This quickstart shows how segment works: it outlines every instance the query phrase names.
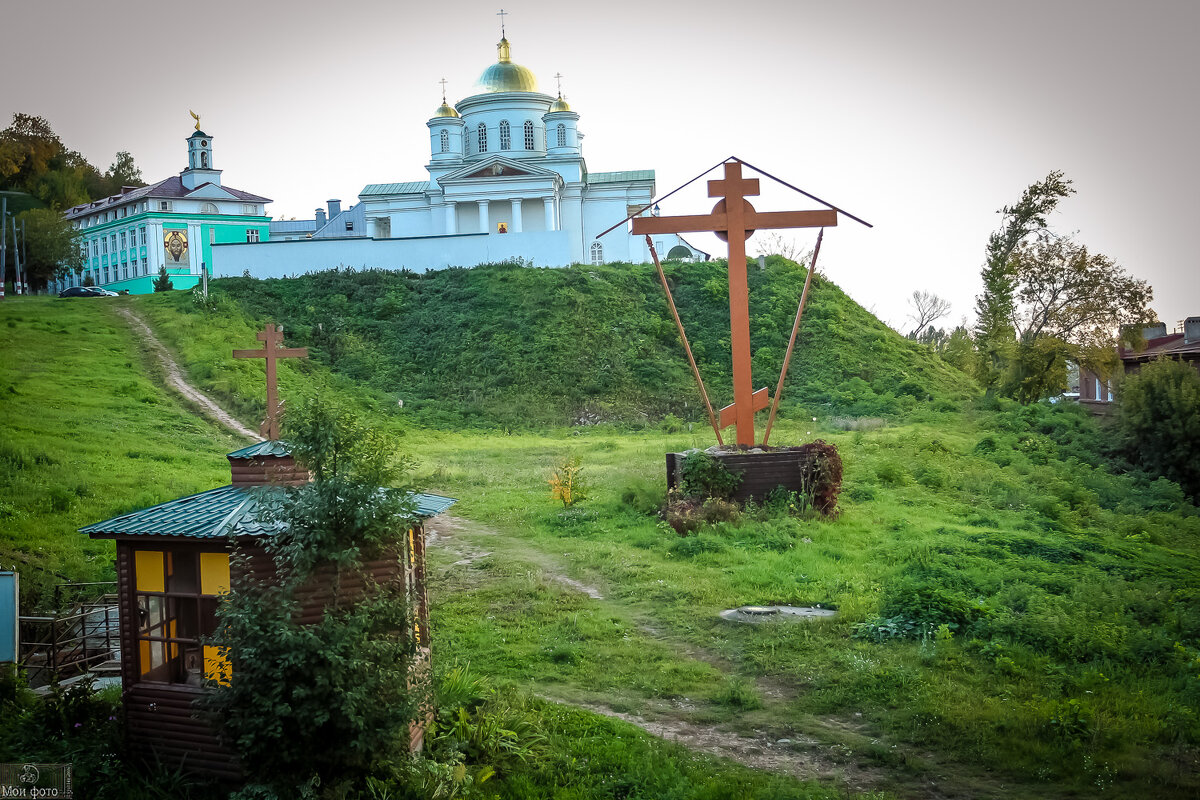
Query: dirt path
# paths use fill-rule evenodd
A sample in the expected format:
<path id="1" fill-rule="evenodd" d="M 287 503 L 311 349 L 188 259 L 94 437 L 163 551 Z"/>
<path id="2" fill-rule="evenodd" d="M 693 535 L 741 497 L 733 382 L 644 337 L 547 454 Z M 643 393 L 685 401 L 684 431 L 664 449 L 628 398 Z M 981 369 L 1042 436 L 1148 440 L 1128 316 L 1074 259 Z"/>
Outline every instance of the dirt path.
<path id="1" fill-rule="evenodd" d="M 179 366 L 145 321 L 133 311 L 127 308 L 121 307 L 116 310 L 124 316 L 134 332 L 150 349 L 163 367 L 167 384 L 185 398 L 200 408 L 204 415 L 222 425 L 235 434 L 256 441 L 261 438 L 258 434 L 249 429 L 186 381 Z"/>
<path id="2" fill-rule="evenodd" d="M 943 760 L 936 754 L 891 741 L 854 719 L 808 716 L 784 727 L 771 732 L 695 721 L 692 713 L 704 710 L 685 704 L 654 704 L 638 714 L 615 710 L 603 695 L 568 690 L 565 697 L 560 687 L 544 686 L 539 693 L 544 699 L 574 706 L 631 723 L 653 735 L 696 751 L 729 759 L 749 767 L 803 779 L 837 783 L 852 792 L 889 791 L 900 797 L 927 800 L 980 800 L 1012 796 L 1013 786 L 1006 787 L 997 777 L 968 764 Z M 430 519 L 426 526 L 428 546 L 457 555 L 446 571 L 475 570 L 479 577 L 466 579 L 468 584 L 486 579 L 475 563 L 493 556 L 524 562 L 538 568 L 545 579 L 584 594 L 599 603 L 617 606 L 621 601 L 607 598 L 602 590 L 565 575 L 565 568 L 555 557 L 480 523 L 445 514 Z M 631 616 L 644 635 L 688 658 L 704 662 L 732 677 L 736 666 L 722 656 L 671 634 L 635 610 Z M 797 698 L 797 688 L 774 677 L 762 676 L 750 679 L 768 705 L 785 704 Z M 886 764 L 870 756 L 882 749 L 890 752 Z"/>
<path id="3" fill-rule="evenodd" d="M 877 787 L 885 780 L 881 772 L 857 763 L 846 747 L 798 734 L 777 738 L 758 732 L 751 736 L 721 726 L 697 723 L 687 719 L 690 707 L 646 716 L 615 711 L 597 697 L 590 701 L 557 696 L 548 688 L 541 698 L 570 705 L 628 722 L 654 735 L 696 751 L 730 759 L 749 767 L 793 776 L 799 779 L 836 781 L 855 792 L 865 792 Z M 429 520 L 426 526 L 427 544 L 458 556 L 450 565 L 449 570 L 469 569 L 479 561 L 497 553 L 537 565 L 545 579 L 602 602 L 607 602 L 601 589 L 568 576 L 553 558 L 484 525 L 444 513 Z M 676 650 L 682 655 L 709 663 L 726 673 L 732 668 L 725 660 L 693 645 L 676 639 L 648 622 L 638 620 L 638 627 L 649 637 Z M 776 700 L 784 700 L 778 687 L 765 685 L 759 688 L 766 697 Z"/>

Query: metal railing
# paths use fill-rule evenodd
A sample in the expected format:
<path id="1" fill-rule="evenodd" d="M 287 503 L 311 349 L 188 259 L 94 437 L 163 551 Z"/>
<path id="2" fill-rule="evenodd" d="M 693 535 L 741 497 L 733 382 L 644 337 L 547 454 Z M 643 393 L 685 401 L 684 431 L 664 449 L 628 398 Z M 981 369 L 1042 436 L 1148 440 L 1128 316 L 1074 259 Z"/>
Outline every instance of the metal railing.
<path id="1" fill-rule="evenodd" d="M 84 673 L 119 656 L 120 649 L 118 605 L 115 592 L 106 592 L 87 600 L 76 601 L 66 610 L 56 615 L 20 616 L 19 661 L 24 668 L 30 686 L 39 686 Z M 55 592 L 96 594 L 96 587 L 115 589 L 116 581 L 84 584 L 61 584 Z"/>

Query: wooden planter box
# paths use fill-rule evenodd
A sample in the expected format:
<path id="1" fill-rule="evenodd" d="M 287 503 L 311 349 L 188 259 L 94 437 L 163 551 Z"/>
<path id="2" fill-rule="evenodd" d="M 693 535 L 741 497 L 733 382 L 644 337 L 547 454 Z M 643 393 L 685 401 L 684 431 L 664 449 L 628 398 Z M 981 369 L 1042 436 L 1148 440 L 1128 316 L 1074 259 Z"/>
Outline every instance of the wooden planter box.
<path id="1" fill-rule="evenodd" d="M 816 454 L 810 449 L 799 447 L 754 453 L 743 451 L 715 452 L 706 454 L 724 463 L 725 467 L 733 473 L 742 475 L 742 481 L 730 499 L 738 503 L 744 503 L 749 500 L 761 503 L 772 491 L 781 486 L 790 491 L 800 491 L 806 488 L 806 480 L 811 484 Z M 666 458 L 668 492 L 682 484 L 681 467 L 687 453 L 667 453 Z"/>

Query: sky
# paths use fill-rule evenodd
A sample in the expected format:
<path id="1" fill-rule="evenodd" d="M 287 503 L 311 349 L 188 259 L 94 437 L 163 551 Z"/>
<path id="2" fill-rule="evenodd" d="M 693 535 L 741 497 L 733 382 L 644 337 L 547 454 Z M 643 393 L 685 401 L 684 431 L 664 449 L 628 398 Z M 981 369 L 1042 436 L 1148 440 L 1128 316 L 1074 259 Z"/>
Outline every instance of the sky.
<path id="1" fill-rule="evenodd" d="M 1154 309 L 1169 326 L 1200 312 L 1200 272 L 1190 247 L 1200 210 L 1200 158 L 1197 154 L 1200 3 L 1190 0 L 906 0 L 688 2 L 611 0 L 603 4 L 510 0 L 505 21 L 514 61 L 534 70 L 541 91 L 554 94 L 556 72 L 586 138 L 582 148 L 590 171 L 655 169 L 661 195 L 732 154 L 872 223 L 871 229 L 845 218 L 825 235 L 818 268 L 881 319 L 906 331 L 913 290 L 935 291 L 953 304 L 948 323 L 972 319 L 987 237 L 1001 222 L 996 210 L 1017 201 L 1025 187 L 1058 168 L 1078 190 L 1050 219 L 1053 228 L 1108 256 L 1155 289 Z M 0 125 L 18 111 L 46 117 L 65 142 L 103 170 L 119 150 L 130 150 L 148 182 L 183 170 L 192 109 L 201 115 L 224 184 L 273 198 L 267 211 L 278 218 L 308 218 L 331 197 L 351 205 L 367 183 L 428 179 L 428 119 L 440 102 L 442 77 L 451 103 L 468 95 L 479 74 L 496 59 L 500 2 L 415 3 L 354 0 L 335 2 L 125 0 L 0 0 Z M 705 213 L 712 205 L 701 180 L 662 204 L 663 215 Z M 813 202 L 763 179 L 759 211 L 815 208 Z M 812 247 L 816 231 L 784 232 L 801 251 Z M 701 249 L 724 254 L 714 236 L 688 236 Z"/>

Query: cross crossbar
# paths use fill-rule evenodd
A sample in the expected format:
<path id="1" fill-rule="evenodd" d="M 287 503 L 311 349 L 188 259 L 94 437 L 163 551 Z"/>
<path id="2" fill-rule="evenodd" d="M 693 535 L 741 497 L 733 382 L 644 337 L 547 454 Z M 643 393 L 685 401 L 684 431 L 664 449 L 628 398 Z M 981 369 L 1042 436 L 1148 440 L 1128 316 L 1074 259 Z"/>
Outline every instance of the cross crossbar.
<path id="1" fill-rule="evenodd" d="M 756 230 L 807 227 L 832 227 L 837 225 L 838 213 L 835 209 L 810 211 L 758 212 L 745 198 L 759 193 L 759 179 L 742 177 L 742 162 L 735 159 L 724 163 L 724 178 L 708 181 L 709 196 L 721 198 L 710 214 L 670 217 L 636 217 L 631 221 L 634 235 L 710 231 L 727 240 L 729 249 L 728 270 L 734 403 L 721 410 L 719 425 L 735 424 L 737 428 L 737 444 L 749 446 L 755 445 L 754 414 L 770 405 L 767 389 L 753 390 L 752 385 L 748 290 L 745 242 Z"/>
<path id="2" fill-rule="evenodd" d="M 278 400 L 276 360 L 280 358 L 308 358 L 308 351 L 306 347 L 296 348 L 282 348 L 283 328 L 267 322 L 263 331 L 259 332 L 256 338 L 263 343 L 263 348 L 254 350 L 233 350 L 234 358 L 262 358 L 266 362 L 267 414 L 260 428 L 260 434 L 269 440 L 278 440 L 280 433 L 280 421 L 282 405 Z"/>

